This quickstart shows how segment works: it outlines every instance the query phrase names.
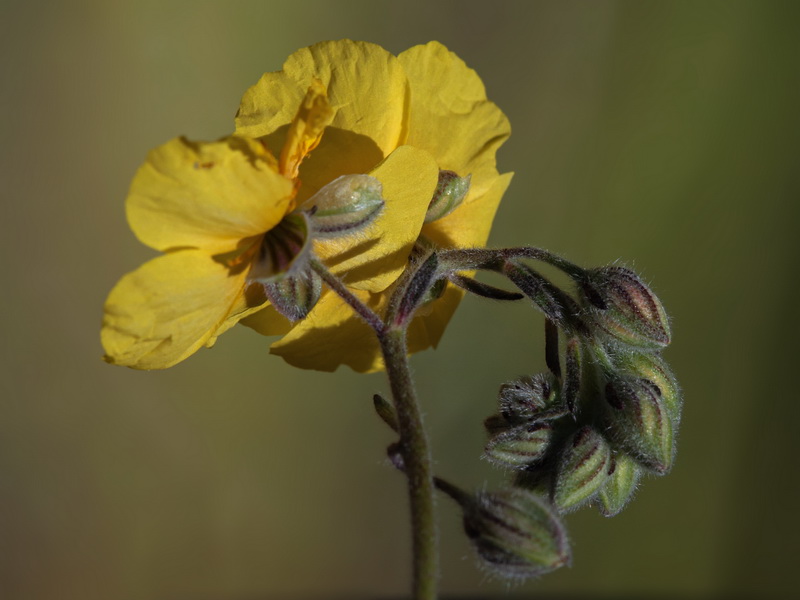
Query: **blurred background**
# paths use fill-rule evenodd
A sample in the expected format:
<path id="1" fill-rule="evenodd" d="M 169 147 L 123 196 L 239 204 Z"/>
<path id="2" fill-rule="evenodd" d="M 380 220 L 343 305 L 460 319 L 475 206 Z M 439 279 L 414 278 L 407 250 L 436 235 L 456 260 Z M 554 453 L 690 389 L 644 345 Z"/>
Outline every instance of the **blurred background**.
<path id="1" fill-rule="evenodd" d="M 138 372 L 103 364 L 98 337 L 103 299 L 120 276 L 154 255 L 129 233 L 122 206 L 130 180 L 148 150 L 176 135 L 211 140 L 231 132 L 240 95 L 266 71 L 278 70 L 290 52 L 318 41 L 346 37 L 376 42 L 395 53 L 432 39 L 442 41 L 482 75 L 490 97 L 509 115 L 514 134 L 499 153 L 499 170 L 517 172 L 498 214 L 491 245 L 542 245 L 588 267 L 622 259 L 650 281 L 673 317 L 674 341 L 666 353 L 686 392 L 677 464 L 667 478 L 647 480 L 628 510 L 610 520 L 587 508 L 567 518 L 574 549 L 574 566 L 509 590 L 512 594 L 604 597 L 782 595 L 796 588 L 800 400 L 789 371 L 796 369 L 798 213 L 799 4 L 788 2 L 247 2 L 0 2 L 0 110 L 2 206 L 2 339 L 0 368 L 0 598 L 157 599 L 399 597 L 408 589 L 409 545 L 404 479 L 384 463 L 384 448 L 394 438 L 372 413 L 371 394 L 388 390 L 383 376 L 297 371 L 267 353 L 268 341 L 242 326 L 226 334 L 216 346 L 165 372 Z M 438 348 L 412 359 L 440 473 L 471 489 L 498 484 L 502 477 L 479 458 L 484 441 L 481 421 L 493 411 L 499 383 L 543 368 L 541 318 L 526 306 L 502 306 L 467 298 Z M 504 597 L 509 588 L 477 571 L 453 505 L 441 499 L 442 590 L 451 595 Z"/>

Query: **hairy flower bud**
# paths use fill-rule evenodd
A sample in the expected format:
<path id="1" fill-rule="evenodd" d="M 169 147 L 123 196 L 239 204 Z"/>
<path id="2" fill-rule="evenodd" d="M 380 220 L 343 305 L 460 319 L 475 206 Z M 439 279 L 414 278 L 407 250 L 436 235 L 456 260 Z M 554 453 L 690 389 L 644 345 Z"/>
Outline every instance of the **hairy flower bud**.
<path id="1" fill-rule="evenodd" d="M 617 340 L 632 346 L 648 348 L 661 348 L 670 344 L 670 327 L 666 313 L 658 298 L 642 281 L 637 274 L 626 268 L 614 266 L 607 266 L 585 271 L 579 286 L 579 292 L 585 305 L 589 307 L 595 323 L 604 331 Z"/>
<path id="2" fill-rule="evenodd" d="M 447 170 L 440 170 L 438 184 L 430 203 L 425 218 L 425 223 L 429 223 L 444 217 L 449 214 L 461 204 L 469 192 L 471 176 L 461 177 L 455 172 Z"/>
<path id="3" fill-rule="evenodd" d="M 660 475 L 666 474 L 672 466 L 674 455 L 674 437 L 673 422 L 664 403 L 660 388 L 648 380 L 640 378 L 618 378 L 606 384 L 605 393 L 609 413 L 610 429 L 615 441 L 635 458 L 640 465 Z"/>
<path id="4" fill-rule="evenodd" d="M 602 435 L 589 426 L 584 426 L 572 435 L 567 441 L 563 449 L 554 487 L 553 496 L 554 504 L 561 510 L 573 510 L 591 500 L 607 481 L 611 462 L 611 452 L 609 444 Z"/>
<path id="5" fill-rule="evenodd" d="M 326 185 L 304 203 L 304 207 L 308 207 L 313 230 L 317 237 L 328 238 L 351 234 L 364 228 L 379 215 L 385 203 L 382 197 L 382 183 L 377 179 L 367 174 L 342 175 Z"/>
<path id="6" fill-rule="evenodd" d="M 549 446 L 553 434 L 552 426 L 546 423 L 539 423 L 535 422 L 514 427 L 494 435 L 487 443 L 483 457 L 496 466 L 514 469 L 522 469 L 539 460 L 545 455 Z"/>
<path id="7" fill-rule="evenodd" d="M 464 528 L 474 546 L 480 562 L 490 573 L 505 579 L 524 579 L 538 576 L 570 563 L 571 555 L 565 528 L 555 511 L 541 496 L 520 488 L 508 488 L 493 492 L 479 494 L 473 501 L 464 506 Z"/>
<path id="8" fill-rule="evenodd" d="M 621 512 L 633 495 L 639 482 L 642 471 L 634 459 L 624 453 L 619 453 L 613 456 L 608 479 L 598 494 L 597 503 L 600 512 L 607 517 L 612 517 Z"/>
<path id="9" fill-rule="evenodd" d="M 682 403 L 680 388 L 674 375 L 665 361 L 656 353 L 637 353 L 625 353 L 619 361 L 620 366 L 629 376 L 647 379 L 658 388 L 662 401 L 676 428 L 680 422 Z"/>
<path id="10" fill-rule="evenodd" d="M 306 317 L 316 304 L 320 297 L 322 289 L 322 281 L 319 275 L 308 267 L 296 273 L 288 275 L 274 281 L 267 281 L 262 284 L 267 297 L 276 310 L 293 322 L 300 320 Z"/>
<path id="11" fill-rule="evenodd" d="M 534 420 L 546 420 L 565 415 L 567 410 L 558 410 L 558 383 L 555 377 L 550 373 L 542 373 L 531 376 L 524 376 L 514 381 L 503 384 L 500 388 L 498 396 L 500 413 L 510 423 L 522 423 Z"/>

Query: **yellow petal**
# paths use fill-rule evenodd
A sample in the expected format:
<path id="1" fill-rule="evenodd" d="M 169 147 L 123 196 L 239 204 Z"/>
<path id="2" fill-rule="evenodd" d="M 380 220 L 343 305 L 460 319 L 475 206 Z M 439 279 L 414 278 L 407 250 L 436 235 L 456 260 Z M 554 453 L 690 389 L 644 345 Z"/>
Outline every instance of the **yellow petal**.
<path id="1" fill-rule="evenodd" d="M 282 315 L 271 305 L 266 305 L 259 310 L 242 318 L 241 323 L 263 335 L 268 336 L 283 335 L 289 332 L 292 328 L 292 324 L 287 318 Z"/>
<path id="2" fill-rule="evenodd" d="M 289 179 L 297 178 L 301 162 L 319 143 L 325 129 L 330 123 L 333 117 L 333 112 L 327 100 L 325 88 L 316 78 L 310 87 L 299 109 L 288 130 L 287 137 L 280 156 L 279 172 Z"/>
<path id="3" fill-rule="evenodd" d="M 334 293 L 326 292 L 305 320 L 299 322 L 287 335 L 271 346 L 270 352 L 282 357 L 290 364 L 299 368 L 326 371 L 333 371 L 342 364 L 347 365 L 359 372 L 368 372 L 383 369 L 383 363 L 377 339 L 373 330 L 362 320 Z M 361 291 L 355 291 L 357 297 L 375 310 L 381 310 L 381 296 Z"/>
<path id="4" fill-rule="evenodd" d="M 112 290 L 105 304 L 101 339 L 108 362 L 140 369 L 160 369 L 169 367 L 185 359 L 203 345 L 224 321 L 244 289 L 246 269 L 232 274 L 230 269 L 210 257 L 206 252 L 195 250 L 184 250 L 155 258 L 122 278 Z"/>
<path id="5" fill-rule="evenodd" d="M 292 183 L 278 173 L 275 160 L 259 141 L 232 136 L 216 142 L 194 143 L 182 138 L 176 138 L 152 151 L 134 178 L 126 205 L 128 220 L 135 234 L 145 244 L 162 251 L 178 248 L 202 248 L 213 254 L 232 251 L 243 238 L 263 233 L 278 223 L 285 213 L 293 192 Z"/>
<path id="6" fill-rule="evenodd" d="M 433 154 L 441 169 L 453 170 L 461 176 L 472 175 L 470 195 L 479 196 L 486 192 L 497 175 L 495 153 L 510 134 L 510 126 L 506 117 L 495 104 L 487 100 L 484 86 L 478 75 L 459 58 L 437 41 L 405 50 L 398 57 L 406 72 L 411 89 L 407 144 L 427 150 Z"/>
<path id="7" fill-rule="evenodd" d="M 319 43 L 297 51 L 288 58 L 281 71 L 266 74 L 243 96 L 236 119 L 236 132 L 253 137 L 266 136 L 291 122 L 313 80 L 318 79 L 327 90 L 329 102 L 336 114 L 330 125 L 369 137 L 375 142 L 385 156 L 404 142 L 406 131 L 406 105 L 408 90 L 405 73 L 395 57 L 379 46 L 370 43 L 342 40 Z"/>
<path id="8" fill-rule="evenodd" d="M 251 283 L 245 287 L 245 292 L 238 297 L 225 320 L 205 343 L 207 347 L 213 346 L 220 335 L 238 323 L 243 322 L 263 335 L 281 335 L 287 333 L 291 328 L 291 323 L 271 306 L 264 292 L 262 284 L 256 283 Z"/>
<path id="9" fill-rule="evenodd" d="M 399 275 L 406 266 L 409 253 L 421 230 L 425 214 L 438 181 L 438 168 L 432 157 L 426 151 L 404 145 L 396 150 L 382 163 L 369 174 L 381 182 L 386 203 L 380 216 L 363 231 L 356 235 L 315 242 L 315 251 L 332 272 L 342 277 L 348 286 L 375 292 L 386 289 Z"/>

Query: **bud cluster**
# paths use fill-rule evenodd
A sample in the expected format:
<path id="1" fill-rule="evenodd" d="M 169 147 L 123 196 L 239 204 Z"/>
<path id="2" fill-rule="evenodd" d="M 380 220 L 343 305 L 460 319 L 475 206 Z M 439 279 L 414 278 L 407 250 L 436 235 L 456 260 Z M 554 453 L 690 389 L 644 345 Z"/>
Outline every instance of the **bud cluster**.
<path id="1" fill-rule="evenodd" d="M 604 516 L 616 516 L 632 497 L 643 474 L 664 475 L 672 468 L 675 452 L 675 439 L 681 412 L 680 390 L 674 376 L 658 352 L 670 342 L 670 325 L 660 301 L 633 271 L 616 266 L 585 270 L 574 268 L 568 272 L 578 284 L 576 298 L 563 300 L 564 292 L 550 295 L 558 300 L 558 311 L 542 302 L 543 277 L 527 277 L 532 268 L 505 267 L 505 272 L 548 318 L 547 343 L 549 373 L 525 376 L 501 386 L 498 397 L 498 413 L 485 421 L 489 437 L 483 457 L 494 465 L 514 471 L 513 485 L 545 495 L 560 514 L 594 503 Z M 558 333 L 559 329 L 569 337 L 563 348 L 565 368 L 562 376 Z"/>
<path id="2" fill-rule="evenodd" d="M 670 324 L 660 301 L 635 272 L 617 265 L 585 270 L 539 248 L 439 250 L 432 244 L 417 243 L 409 271 L 393 305 L 394 327 L 404 327 L 414 318 L 415 310 L 439 296 L 442 284 L 453 284 L 468 292 L 496 300 L 517 300 L 527 297 L 545 317 L 545 355 L 548 372 L 523 376 L 500 386 L 496 413 L 483 423 L 489 435 L 482 458 L 512 474 L 510 484 L 498 491 L 471 494 L 436 476 L 433 480 L 438 489 L 453 498 L 463 511 L 465 529 L 481 565 L 494 576 L 513 579 L 534 577 L 569 563 L 571 554 L 561 515 L 591 504 L 608 518 L 621 512 L 634 494 L 643 475 L 664 475 L 673 467 L 675 439 L 681 416 L 681 398 L 677 381 L 659 352 L 671 342 Z M 462 180 L 448 172 L 441 172 L 439 187 L 429 210 L 429 218 L 440 218 L 468 192 L 469 179 Z M 576 284 L 573 294 L 562 290 L 521 259 L 541 260 L 563 271 Z M 474 271 L 490 271 L 506 277 L 519 291 L 496 288 L 473 279 Z M 390 404 L 376 396 L 376 411 L 397 432 L 397 419 Z M 394 443 L 387 452 L 394 467 L 406 470 L 402 446 Z"/>

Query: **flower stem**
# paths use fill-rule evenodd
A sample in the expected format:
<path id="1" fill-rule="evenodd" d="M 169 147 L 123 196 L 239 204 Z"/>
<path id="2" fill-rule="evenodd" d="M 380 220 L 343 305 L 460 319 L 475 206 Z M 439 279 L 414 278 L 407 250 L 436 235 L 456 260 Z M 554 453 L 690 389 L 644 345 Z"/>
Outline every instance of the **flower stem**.
<path id="1" fill-rule="evenodd" d="M 398 418 L 400 442 L 408 485 L 411 513 L 413 557 L 413 599 L 418 600 L 435 600 L 437 595 L 438 573 L 438 549 L 434 502 L 434 482 L 429 448 L 419 409 L 407 359 L 406 328 L 392 329 L 378 335 Z"/>
<path id="2" fill-rule="evenodd" d="M 310 263 L 312 268 L 332 290 L 341 298 L 379 335 L 384 331 L 385 326 L 381 318 L 350 291 L 339 278 L 334 275 L 316 258 L 311 258 Z"/>
<path id="3" fill-rule="evenodd" d="M 407 342 L 407 324 L 388 326 L 395 318 L 400 305 L 399 300 L 392 302 L 386 316 L 386 322 L 349 290 L 340 279 L 331 273 L 319 260 L 311 258 L 311 266 L 333 292 L 342 298 L 376 333 L 382 352 L 397 415 L 397 426 L 409 493 L 411 517 L 413 561 L 413 600 L 436 600 L 438 581 L 438 549 L 434 502 L 434 480 L 427 437 L 422 422 L 408 361 Z M 408 271 L 399 283 L 395 299 L 403 298 L 401 292 L 411 284 L 414 269 Z"/>

